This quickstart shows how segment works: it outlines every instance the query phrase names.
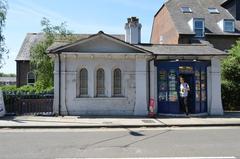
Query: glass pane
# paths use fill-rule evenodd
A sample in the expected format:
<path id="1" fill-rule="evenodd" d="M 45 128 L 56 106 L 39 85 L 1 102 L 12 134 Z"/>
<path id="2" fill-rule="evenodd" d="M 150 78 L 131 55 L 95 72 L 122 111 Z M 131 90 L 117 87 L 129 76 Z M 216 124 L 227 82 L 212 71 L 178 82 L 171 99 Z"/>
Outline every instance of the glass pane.
<path id="1" fill-rule="evenodd" d="M 165 70 L 160 70 L 159 73 L 159 101 L 168 101 L 168 95 L 167 97 L 168 92 L 167 83 L 167 71 Z"/>
<path id="2" fill-rule="evenodd" d="M 167 72 L 164 70 L 160 70 L 160 74 L 159 72 L 160 76 L 159 75 L 161 82 L 163 80 L 167 80 Z"/>
<path id="3" fill-rule="evenodd" d="M 234 22 L 232 21 L 224 21 L 224 31 L 226 31 L 230 32 L 234 31 Z"/>
<path id="4" fill-rule="evenodd" d="M 176 91 L 170 91 L 169 94 L 169 101 L 174 102 L 176 102 L 178 100 L 178 96 Z"/>
<path id="5" fill-rule="evenodd" d="M 203 29 L 203 21 L 201 20 L 196 20 L 195 23 L 195 28 L 198 29 Z"/>
<path id="6" fill-rule="evenodd" d="M 114 87 L 113 85 L 114 89 L 114 95 L 121 95 L 121 70 L 119 69 L 115 69 L 114 72 L 114 81 L 113 79 L 114 83 Z"/>
<path id="7" fill-rule="evenodd" d="M 204 36 L 203 31 L 203 29 L 195 29 L 196 38 L 197 37 L 203 37 Z"/>
<path id="8" fill-rule="evenodd" d="M 169 77 L 168 75 L 169 83 L 169 101 L 174 102 L 176 102 L 178 99 L 177 88 L 177 84 L 176 71 L 173 69 L 169 71 Z"/>
<path id="9" fill-rule="evenodd" d="M 196 102 L 200 102 L 200 91 L 196 91 Z"/>
<path id="10" fill-rule="evenodd" d="M 88 73 L 86 69 L 82 69 L 80 72 L 80 96 L 87 95 L 88 95 Z"/>
<path id="11" fill-rule="evenodd" d="M 167 92 L 160 92 L 159 95 L 159 101 L 168 101 L 167 94 Z"/>
<path id="12" fill-rule="evenodd" d="M 192 11 L 190 7 L 181 7 L 181 11 L 184 13 L 192 13 Z"/>
<path id="13" fill-rule="evenodd" d="M 97 72 L 97 96 L 104 96 L 105 95 L 105 91 L 104 76 L 104 70 L 103 69 L 99 69 Z"/>
<path id="14" fill-rule="evenodd" d="M 202 97 L 202 101 L 206 101 L 206 91 L 205 90 L 201 92 L 202 94 L 201 93 Z"/>

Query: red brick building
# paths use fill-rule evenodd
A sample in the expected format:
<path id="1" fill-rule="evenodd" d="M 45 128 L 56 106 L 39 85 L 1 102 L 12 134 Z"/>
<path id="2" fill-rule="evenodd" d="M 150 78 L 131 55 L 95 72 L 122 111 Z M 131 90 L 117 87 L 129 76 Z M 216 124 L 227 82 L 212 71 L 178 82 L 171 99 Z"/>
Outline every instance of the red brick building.
<path id="1" fill-rule="evenodd" d="M 169 0 L 161 7 L 154 17 L 153 27 L 152 32 L 151 39 L 151 43 L 156 44 L 183 44 L 204 43 L 208 43 L 212 44 L 216 48 L 222 50 L 228 50 L 236 41 L 240 36 L 240 0 Z"/>

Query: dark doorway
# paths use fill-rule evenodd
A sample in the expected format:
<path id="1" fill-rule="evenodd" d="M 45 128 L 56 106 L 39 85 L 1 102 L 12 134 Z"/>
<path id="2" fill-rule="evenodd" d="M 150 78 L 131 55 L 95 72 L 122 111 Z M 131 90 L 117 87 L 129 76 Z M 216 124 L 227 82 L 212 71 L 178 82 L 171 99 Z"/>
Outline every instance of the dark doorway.
<path id="1" fill-rule="evenodd" d="M 195 84 L 194 79 L 194 74 L 180 74 L 179 76 L 184 78 L 185 82 L 189 85 L 190 89 L 190 91 L 188 95 L 188 105 L 189 111 L 190 113 L 194 113 L 195 111 L 195 95 L 194 97 L 195 93 L 195 86 L 194 88 Z"/>

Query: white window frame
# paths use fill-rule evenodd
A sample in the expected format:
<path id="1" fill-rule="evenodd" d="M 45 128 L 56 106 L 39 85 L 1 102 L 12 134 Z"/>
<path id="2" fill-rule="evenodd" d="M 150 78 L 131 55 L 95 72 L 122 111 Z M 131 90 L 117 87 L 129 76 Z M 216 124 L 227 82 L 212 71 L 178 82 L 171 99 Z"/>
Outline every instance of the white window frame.
<path id="1" fill-rule="evenodd" d="M 195 18 L 194 20 L 193 18 L 193 30 L 195 33 L 195 37 L 200 38 L 205 37 L 205 23 L 204 19 L 199 18 Z M 201 21 L 203 23 L 203 27 L 202 28 L 196 28 L 195 23 L 197 21 Z M 200 29 L 202 30 L 202 36 L 199 36 L 197 35 L 195 30 L 197 29 L 201 30 Z"/>
<path id="2" fill-rule="evenodd" d="M 230 19 L 224 19 L 223 24 L 223 31 L 226 32 L 235 32 L 235 24 L 234 20 Z M 232 23 L 232 27 L 231 30 L 226 30 L 225 26 L 226 24 L 226 22 L 231 22 Z"/>

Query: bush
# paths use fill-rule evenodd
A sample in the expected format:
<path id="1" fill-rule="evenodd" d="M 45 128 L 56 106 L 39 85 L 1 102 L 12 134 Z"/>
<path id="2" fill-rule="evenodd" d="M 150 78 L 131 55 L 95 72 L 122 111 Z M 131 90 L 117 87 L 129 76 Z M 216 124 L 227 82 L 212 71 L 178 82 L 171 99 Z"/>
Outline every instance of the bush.
<path id="1" fill-rule="evenodd" d="M 53 87 L 50 87 L 46 89 L 40 89 L 35 86 L 27 85 L 25 86 L 21 86 L 23 87 L 18 88 L 15 86 L 4 86 L 0 87 L 1 90 L 6 94 L 24 95 L 42 94 L 53 94 L 54 92 Z"/>
<path id="2" fill-rule="evenodd" d="M 222 97 L 224 110 L 228 110 L 232 111 L 236 110 L 240 110 L 240 102 L 239 104 L 240 98 L 240 86 L 236 86 L 236 84 L 230 81 L 228 81 L 224 80 L 223 82 L 222 80 Z"/>
<path id="3" fill-rule="evenodd" d="M 226 110 L 240 110 L 240 81 L 240 41 L 238 41 L 234 47 L 229 51 L 230 55 L 223 61 L 222 66 L 222 80 L 223 78 L 222 85 L 222 96 L 224 108 Z"/>

